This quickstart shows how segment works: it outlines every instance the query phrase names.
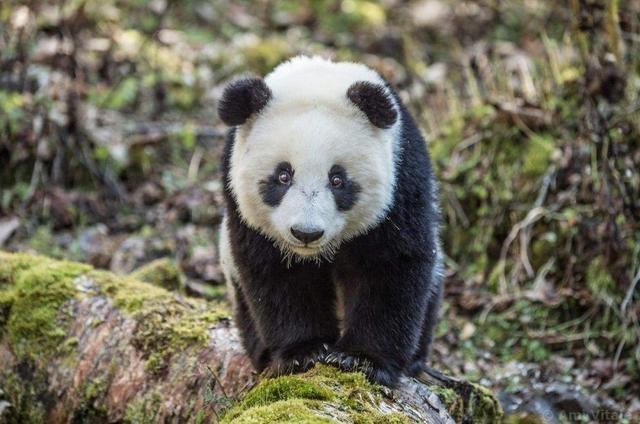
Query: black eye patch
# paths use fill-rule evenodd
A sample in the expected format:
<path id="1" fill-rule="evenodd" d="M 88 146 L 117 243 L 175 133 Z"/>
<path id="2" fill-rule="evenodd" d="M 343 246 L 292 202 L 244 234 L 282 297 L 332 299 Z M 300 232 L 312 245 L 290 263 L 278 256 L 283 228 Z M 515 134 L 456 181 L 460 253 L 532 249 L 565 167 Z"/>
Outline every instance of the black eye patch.
<path id="1" fill-rule="evenodd" d="M 290 186 L 280 183 L 279 176 L 282 171 L 288 171 L 293 177 L 293 171 L 291 165 L 287 162 L 282 162 L 277 165 L 272 174 L 265 179 L 259 182 L 259 191 L 265 204 L 274 207 L 278 206 L 286 193 Z"/>
<path id="2" fill-rule="evenodd" d="M 345 169 L 339 165 L 334 165 L 329 172 L 329 181 L 332 176 L 336 175 L 340 177 L 342 181 L 342 185 L 339 187 L 333 187 L 329 182 L 328 186 L 334 197 L 338 210 L 343 212 L 351 209 L 357 201 L 361 188 L 359 184 L 349 178 Z"/>

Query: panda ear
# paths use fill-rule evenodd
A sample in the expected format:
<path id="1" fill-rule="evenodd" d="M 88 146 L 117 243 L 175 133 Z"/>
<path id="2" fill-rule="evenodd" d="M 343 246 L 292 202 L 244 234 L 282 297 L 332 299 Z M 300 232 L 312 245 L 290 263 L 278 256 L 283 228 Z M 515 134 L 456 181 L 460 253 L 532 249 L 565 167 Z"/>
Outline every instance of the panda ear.
<path id="1" fill-rule="evenodd" d="M 367 117 L 372 124 L 377 127 L 383 129 L 390 128 L 396 121 L 398 115 L 390 96 L 384 86 L 375 83 L 364 81 L 360 81 L 351 85 L 347 91 L 347 96 Z"/>
<path id="2" fill-rule="evenodd" d="M 233 126 L 242 125 L 248 118 L 257 113 L 265 107 L 272 96 L 271 90 L 262 79 L 256 78 L 247 78 L 234 81 L 226 87 L 219 105 L 218 111 L 219 116 L 226 125 Z"/>

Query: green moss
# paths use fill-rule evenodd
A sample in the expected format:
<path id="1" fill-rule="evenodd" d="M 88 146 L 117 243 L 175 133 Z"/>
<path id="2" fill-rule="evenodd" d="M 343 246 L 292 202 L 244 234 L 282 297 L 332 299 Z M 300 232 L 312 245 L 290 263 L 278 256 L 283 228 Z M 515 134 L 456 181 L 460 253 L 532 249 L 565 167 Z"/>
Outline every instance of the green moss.
<path id="1" fill-rule="evenodd" d="M 457 422 L 492 423 L 499 421 L 503 414 L 502 409 L 497 399 L 490 390 L 480 385 L 471 383 L 464 383 L 454 388 L 433 385 L 428 388 L 439 397 L 453 419 Z"/>
<path id="2" fill-rule="evenodd" d="M 0 253 L 0 280 L 5 283 L 0 288 L 0 323 L 9 342 L 18 356 L 47 354 L 57 352 L 66 334 L 64 327 L 69 318 L 68 311 L 64 311 L 62 305 L 76 295 L 73 279 L 89 271 L 90 267 L 85 265 L 62 261 L 57 261 L 38 256 Z"/>
<path id="3" fill-rule="evenodd" d="M 18 271 L 26 269 L 32 262 L 32 258 L 30 255 L 20 254 L 10 254 L 0 251 L 0 290 L 7 285 L 12 284 Z"/>
<path id="4" fill-rule="evenodd" d="M 384 414 L 377 409 L 380 399 L 380 387 L 369 383 L 362 373 L 344 373 L 332 367 L 318 365 L 306 373 L 264 380 L 253 389 L 233 408 L 225 414 L 223 422 L 244 423 L 281 422 L 331 422 L 327 411 L 333 411 L 331 416 L 344 415 L 346 421 L 357 423 L 401 423 L 408 422 L 408 418 L 398 413 Z"/>
<path id="5" fill-rule="evenodd" d="M 8 368 L 0 372 L 0 399 L 5 400 L 11 404 L 11 408 L 2 416 L 3 422 L 8 424 L 31 423 L 37 424 L 41 423 L 45 423 L 45 408 L 42 401 L 46 393 L 48 386 L 46 375 L 42 372 L 34 371 L 33 363 L 26 361 L 24 369 L 27 372 L 32 374 L 27 377 L 18 375 Z"/>
<path id="6" fill-rule="evenodd" d="M 230 316 L 226 308 L 220 304 L 188 298 L 179 298 L 162 288 L 138 280 L 132 277 L 117 276 L 103 271 L 93 271 L 88 275 L 97 282 L 100 290 L 108 294 L 116 306 L 132 316 L 137 323 L 132 342 L 146 357 L 145 369 L 152 372 L 158 372 L 166 368 L 172 355 L 176 352 L 189 347 L 204 346 L 208 340 L 207 329 L 217 322 Z"/>
<path id="7" fill-rule="evenodd" d="M 73 280 L 83 274 L 95 283 L 94 289 L 99 293 L 107 294 L 118 308 L 132 317 L 137 323 L 132 342 L 147 358 L 147 368 L 152 371 L 158 371 L 164 368 L 172 354 L 179 350 L 191 347 L 204 346 L 208 340 L 207 329 L 220 320 L 228 317 L 229 313 L 222 305 L 189 298 L 180 298 L 162 288 L 145 283 L 131 277 L 116 276 L 109 272 L 93 270 L 90 266 L 31 255 L 0 253 L 0 328 L 18 355 L 32 355 L 62 353 L 66 354 L 74 350 L 77 339 L 71 338 L 65 341 L 66 333 L 65 324 L 68 320 L 70 311 L 65 311 L 64 303 L 78 295 Z"/>
<path id="8" fill-rule="evenodd" d="M 585 276 L 587 288 L 597 297 L 602 297 L 610 301 L 617 301 L 620 297 L 616 289 L 616 283 L 610 272 L 605 259 L 601 256 L 597 256 L 589 265 Z"/>
<path id="9" fill-rule="evenodd" d="M 295 376 L 285 376 L 280 378 L 265 380 L 246 395 L 242 402 L 242 407 L 246 409 L 256 406 L 268 405 L 277 401 L 286 400 L 296 398 L 319 400 L 332 400 L 334 397 L 334 393 L 326 387 L 314 381 L 309 381 L 294 375 Z"/>
<path id="10" fill-rule="evenodd" d="M 117 276 L 109 272 L 97 270 L 93 270 L 88 275 L 89 278 L 97 282 L 100 290 L 109 296 L 113 301 L 115 306 L 127 313 L 132 314 L 136 313 L 142 309 L 144 305 L 150 302 L 171 302 L 176 300 L 172 294 L 161 288 L 148 284 L 127 276 Z"/>
<path id="11" fill-rule="evenodd" d="M 56 241 L 53 235 L 52 228 L 49 226 L 39 226 L 29 237 L 27 243 L 29 248 L 40 254 L 56 258 L 62 258 L 64 255 L 64 251 Z M 71 213 L 71 208 L 69 210 Z"/>
<path id="12" fill-rule="evenodd" d="M 526 174 L 532 176 L 539 176 L 544 174 L 550 163 L 552 154 L 554 150 L 554 139 L 548 134 L 533 134 L 528 143 L 524 155 L 524 161 L 522 171 Z"/>
<path id="13" fill-rule="evenodd" d="M 503 411 L 499 402 L 490 390 L 478 384 L 471 384 L 475 389 L 470 397 L 466 410 L 468 416 L 472 417 L 472 422 L 477 423 L 493 423 L 503 416 Z"/>
<path id="14" fill-rule="evenodd" d="M 91 380 L 87 380 L 81 387 L 79 392 L 80 402 L 78 406 L 73 411 L 72 422 L 104 422 L 108 421 L 108 410 L 102 401 L 108 390 L 110 384 L 108 380 L 101 377 Z M 111 373 L 109 380 L 113 377 Z"/>
<path id="15" fill-rule="evenodd" d="M 189 347 L 205 345 L 208 339 L 207 328 L 227 316 L 226 312 L 217 310 L 212 311 L 203 309 L 203 305 L 198 305 L 199 309 L 192 310 L 174 301 L 174 303 L 151 303 L 146 305 L 138 312 L 133 315 L 137 323 L 132 342 L 138 348 L 147 356 L 146 369 L 150 371 L 159 371 L 165 368 L 171 356 L 176 352 Z"/>
<path id="16" fill-rule="evenodd" d="M 95 399 L 104 394 L 107 388 L 107 384 L 105 379 L 101 378 L 97 378 L 85 384 L 83 392 L 83 397 L 87 399 Z"/>
<path id="17" fill-rule="evenodd" d="M 545 424 L 546 421 L 539 417 L 534 415 L 526 414 L 516 414 L 505 418 L 503 422 L 505 424 Z"/>
<path id="18" fill-rule="evenodd" d="M 296 424 L 299 423 L 311 424 L 322 423 L 332 423 L 335 421 L 327 417 L 323 417 L 319 416 L 319 410 L 310 408 L 310 402 L 296 399 L 285 401 L 278 401 L 266 406 L 255 407 L 246 411 L 241 415 L 233 419 L 232 423 L 239 424 L 286 423 Z"/>
<path id="19" fill-rule="evenodd" d="M 461 422 L 464 417 L 465 413 L 464 404 L 461 397 L 451 388 L 447 388 L 442 386 L 433 385 L 428 388 L 437 395 L 447 409 L 452 418 L 457 422 Z"/>
<path id="20" fill-rule="evenodd" d="M 134 271 L 131 275 L 132 278 L 172 291 L 182 291 L 183 287 L 183 276 L 179 268 L 175 262 L 168 258 L 162 258 L 151 262 Z"/>
<path id="21" fill-rule="evenodd" d="M 158 393 L 154 392 L 148 395 L 136 397 L 133 401 L 128 404 L 123 419 L 124 423 L 139 424 L 151 424 L 156 422 L 156 414 L 162 401 L 161 397 Z"/>

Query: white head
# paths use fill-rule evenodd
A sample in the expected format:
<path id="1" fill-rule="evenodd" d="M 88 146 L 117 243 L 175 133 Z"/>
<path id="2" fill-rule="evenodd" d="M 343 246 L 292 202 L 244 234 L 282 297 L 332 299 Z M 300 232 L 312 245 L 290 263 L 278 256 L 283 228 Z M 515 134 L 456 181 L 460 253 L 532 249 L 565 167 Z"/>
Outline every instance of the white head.
<path id="1" fill-rule="evenodd" d="M 285 258 L 330 259 L 341 243 L 374 227 L 385 215 L 392 201 L 395 177 L 395 161 L 399 131 L 399 109 L 380 75 L 363 65 L 352 63 L 336 63 L 316 57 L 297 57 L 280 65 L 264 78 L 239 80 L 227 87 L 220 105 L 220 116 L 227 124 L 237 126 L 228 182 L 246 224 L 267 236 L 282 250 Z"/>

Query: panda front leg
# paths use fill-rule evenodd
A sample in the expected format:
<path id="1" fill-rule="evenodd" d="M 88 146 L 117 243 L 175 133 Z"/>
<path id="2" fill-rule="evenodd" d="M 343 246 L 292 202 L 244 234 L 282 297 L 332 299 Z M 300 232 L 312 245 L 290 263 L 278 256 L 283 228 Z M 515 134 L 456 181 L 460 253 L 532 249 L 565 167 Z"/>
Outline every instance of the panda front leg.
<path id="1" fill-rule="evenodd" d="M 339 333 L 334 302 L 335 290 L 331 282 L 328 270 L 315 264 L 294 264 L 289 268 L 280 263 L 275 266 L 255 272 L 245 280 L 243 290 L 261 340 L 271 353 L 270 363 L 266 371 L 268 375 L 278 375 L 305 371 L 310 368 L 327 353 L 327 348 L 337 340 Z"/>
<path id="2" fill-rule="evenodd" d="M 271 354 L 256 329 L 255 322 L 249 310 L 244 294 L 236 281 L 232 279 L 231 283 L 233 287 L 231 294 L 234 299 L 234 317 L 236 325 L 239 330 L 243 346 L 256 370 L 261 372 L 269 365 L 271 358 Z"/>
<path id="3" fill-rule="evenodd" d="M 343 333 L 335 345 L 333 350 L 324 361 L 345 370 L 361 370 L 373 381 L 391 387 L 396 385 L 399 378 L 410 364 L 418 348 L 422 334 L 428 300 L 430 270 L 428 264 L 420 259 L 391 263 L 371 261 L 364 266 L 346 266 L 340 278 L 343 284 L 345 312 Z"/>

